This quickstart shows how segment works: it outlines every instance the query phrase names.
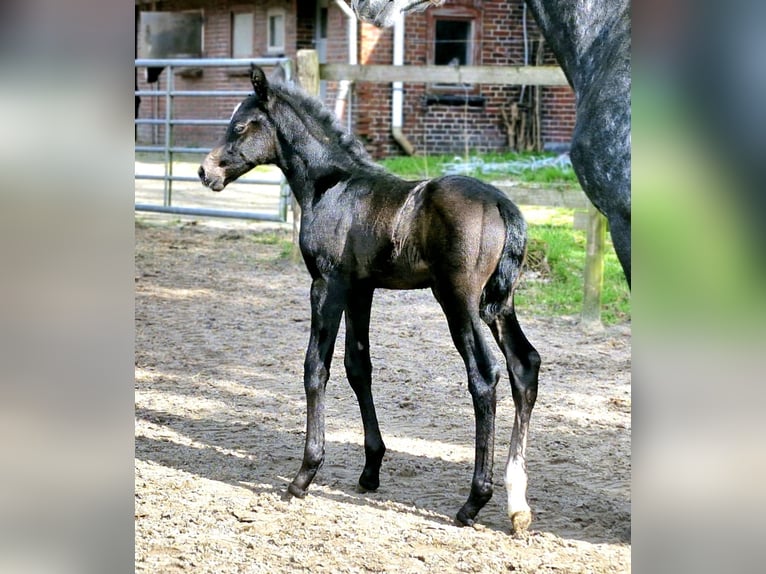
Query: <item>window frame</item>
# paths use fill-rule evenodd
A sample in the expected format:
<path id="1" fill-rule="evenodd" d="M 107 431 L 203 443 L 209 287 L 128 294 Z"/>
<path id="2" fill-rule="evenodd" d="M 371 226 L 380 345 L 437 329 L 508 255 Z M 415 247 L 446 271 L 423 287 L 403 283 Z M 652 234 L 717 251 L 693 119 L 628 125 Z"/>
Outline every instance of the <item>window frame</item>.
<path id="1" fill-rule="evenodd" d="M 266 48 L 267 54 L 273 55 L 276 54 L 286 54 L 286 33 L 287 11 L 283 8 L 268 8 L 266 15 Z M 272 45 L 272 18 L 281 17 L 282 26 L 281 24 L 282 45 Z"/>
<path id="2" fill-rule="evenodd" d="M 230 20 L 230 54 L 232 58 L 251 58 L 255 56 L 255 24 L 256 20 L 254 11 L 243 10 L 232 10 Z M 235 51 L 236 46 L 235 41 L 235 32 L 237 29 L 235 25 L 235 19 L 240 16 L 249 16 L 251 20 L 250 38 L 248 54 L 246 55 L 237 55 Z"/>
<path id="3" fill-rule="evenodd" d="M 480 65 L 481 53 L 480 49 L 482 34 L 482 21 L 480 12 L 470 7 L 453 5 L 427 11 L 428 49 L 427 61 L 429 65 L 435 65 L 436 55 L 436 24 L 440 21 L 455 21 L 468 22 L 470 26 L 470 46 L 467 51 L 470 60 L 464 65 Z M 462 93 L 477 93 L 478 85 L 465 83 L 460 84 L 446 83 L 430 83 L 428 88 L 435 91 L 458 91 Z"/>

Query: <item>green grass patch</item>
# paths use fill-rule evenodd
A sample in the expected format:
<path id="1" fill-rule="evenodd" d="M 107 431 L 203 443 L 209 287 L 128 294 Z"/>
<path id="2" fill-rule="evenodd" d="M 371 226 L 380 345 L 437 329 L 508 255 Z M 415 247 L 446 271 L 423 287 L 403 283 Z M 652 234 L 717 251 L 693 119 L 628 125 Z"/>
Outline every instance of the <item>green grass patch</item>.
<path id="1" fill-rule="evenodd" d="M 579 185 L 571 166 L 546 166 L 535 168 L 521 168 L 512 162 L 526 162 L 542 158 L 555 158 L 558 154 L 548 153 L 523 153 L 508 152 L 504 153 L 490 153 L 464 158 L 455 155 L 399 156 L 382 159 L 379 163 L 393 173 L 405 179 L 424 179 L 443 175 L 447 166 L 458 162 L 476 164 L 475 168 L 465 174 L 485 181 L 510 180 L 532 183 L 541 183 L 564 184 L 574 186 Z M 501 165 L 509 164 L 506 168 Z"/>
<path id="2" fill-rule="evenodd" d="M 577 187 L 579 183 L 571 167 L 565 168 L 554 166 L 546 166 L 536 169 L 525 169 L 520 174 L 513 176 L 507 176 L 510 178 L 516 178 L 523 182 L 532 183 L 543 183 L 566 184 Z"/>
<path id="3" fill-rule="evenodd" d="M 389 171 L 402 178 L 410 180 L 416 180 L 434 177 L 443 174 L 444 164 L 454 161 L 454 156 L 439 155 L 437 156 L 395 156 L 376 161 Z"/>
<path id="4" fill-rule="evenodd" d="M 579 315 L 582 307 L 586 236 L 584 231 L 572 229 L 571 220 L 566 224 L 533 224 L 529 226 L 529 267 L 518 289 L 516 297 L 517 304 L 524 313 L 533 313 L 546 316 Z M 611 246 L 608 241 L 604 264 L 604 278 L 602 294 L 602 322 L 608 325 L 630 321 L 630 294 L 621 267 Z"/>

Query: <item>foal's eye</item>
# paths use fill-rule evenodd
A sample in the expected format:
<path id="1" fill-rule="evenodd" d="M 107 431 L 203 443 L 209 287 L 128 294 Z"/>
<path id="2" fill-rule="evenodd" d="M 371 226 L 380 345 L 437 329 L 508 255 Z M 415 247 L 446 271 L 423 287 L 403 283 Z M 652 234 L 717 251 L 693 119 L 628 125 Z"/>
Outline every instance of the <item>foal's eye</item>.
<path id="1" fill-rule="evenodd" d="M 234 126 L 234 130 L 236 134 L 240 135 L 244 133 L 246 131 L 248 123 L 239 123 Z"/>

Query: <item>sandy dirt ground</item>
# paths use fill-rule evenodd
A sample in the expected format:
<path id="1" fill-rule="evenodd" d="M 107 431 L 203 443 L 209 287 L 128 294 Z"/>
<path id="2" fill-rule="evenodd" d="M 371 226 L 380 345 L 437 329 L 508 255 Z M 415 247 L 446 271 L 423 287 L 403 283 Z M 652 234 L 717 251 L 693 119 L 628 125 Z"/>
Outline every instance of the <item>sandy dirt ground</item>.
<path id="1" fill-rule="evenodd" d="M 135 556 L 136 572 L 280 573 L 285 572 L 457 572 L 590 573 L 630 571 L 631 461 L 630 326 L 620 325 L 592 335 L 582 331 L 574 318 L 540 318 L 519 309 L 521 325 L 542 356 L 539 396 L 533 415 L 528 449 L 529 501 L 535 517 L 528 535 L 511 536 L 502 477 L 514 415 L 507 373 L 498 388 L 494 496 L 480 514 L 475 528 L 458 528 L 453 517 L 468 496 L 473 464 L 473 413 L 462 362 L 454 349 L 441 311 L 429 291 L 377 292 L 373 308 L 371 339 L 375 399 L 387 451 L 381 473 L 381 488 L 375 493 L 358 494 L 354 489 L 363 464 L 363 435 L 358 409 L 343 372 L 342 343 L 337 346 L 328 390 L 326 460 L 305 500 L 283 500 L 283 492 L 301 463 L 305 420 L 302 371 L 309 326 L 309 277 L 302 265 L 280 257 L 281 246 L 256 228 L 216 227 L 188 222 L 160 225 L 144 222 L 136 225 Z"/>

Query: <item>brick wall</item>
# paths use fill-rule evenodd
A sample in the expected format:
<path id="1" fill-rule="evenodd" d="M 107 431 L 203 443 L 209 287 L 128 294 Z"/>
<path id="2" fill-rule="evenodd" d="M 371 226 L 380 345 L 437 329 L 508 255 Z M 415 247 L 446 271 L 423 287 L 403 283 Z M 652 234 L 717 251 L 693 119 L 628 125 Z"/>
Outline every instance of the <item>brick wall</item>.
<path id="1" fill-rule="evenodd" d="M 546 147 L 553 149 L 568 148 L 574 128 L 575 120 L 575 99 L 574 92 L 567 86 L 552 86 L 542 88 L 541 107 L 543 111 L 541 115 L 541 129 Z"/>
<path id="2" fill-rule="evenodd" d="M 424 84 L 404 83 L 403 132 L 419 153 L 471 153 L 506 150 L 509 144 L 500 111 L 521 97 L 521 88 L 492 85 L 474 85 L 468 90 L 446 90 Z M 158 11 L 201 9 L 204 16 L 204 57 L 229 57 L 231 52 L 231 13 L 240 10 L 255 11 L 254 56 L 266 56 L 266 16 L 268 8 L 281 7 L 286 11 L 286 56 L 293 57 L 297 49 L 314 47 L 315 3 L 295 0 L 267 0 L 245 3 L 232 0 L 168 0 L 157 4 Z M 449 0 L 442 9 L 473 11 L 478 15 L 479 42 L 474 52 L 474 63 L 484 65 L 519 65 L 525 63 L 522 26 L 523 0 Z M 353 129 L 364 141 L 374 157 L 403 154 L 402 150 L 391 135 L 391 84 L 358 83 L 350 97 Z M 543 144 L 547 147 L 568 145 L 574 125 L 574 95 L 568 87 L 543 87 L 541 91 L 541 124 Z M 430 64 L 432 40 L 428 33 L 438 12 L 430 7 L 426 12 L 409 15 L 406 19 L 404 64 L 409 65 Z M 201 76 L 177 74 L 174 80 L 178 89 L 228 88 L 250 90 L 247 70 L 204 69 Z M 367 24 L 359 24 L 358 58 L 361 64 L 392 64 L 393 31 L 379 29 Z M 180 98 L 175 99 L 176 118 L 228 118 L 240 98 Z M 327 61 L 347 63 L 348 51 L 347 18 L 332 0 L 328 5 Z M 212 147 L 224 132 L 222 127 L 178 127 L 174 129 L 176 145 Z M 164 101 L 143 97 L 139 117 L 164 117 Z M 164 136 L 162 127 L 141 126 L 139 133 L 140 143 L 162 143 Z M 527 13 L 530 47 L 529 62 L 534 63 L 539 32 L 531 15 Z M 335 109 L 338 82 L 326 82 L 325 103 Z M 469 96 L 469 104 L 439 101 L 435 96 Z M 553 54 L 545 49 L 543 63 L 555 64 Z M 151 89 L 139 70 L 139 87 Z M 160 75 L 160 86 L 165 87 L 166 71 Z M 346 124 L 345 113 L 340 122 Z"/>
<path id="3" fill-rule="evenodd" d="M 521 98 L 522 88 L 517 86 L 475 85 L 467 89 L 445 89 L 424 84 L 404 83 L 403 133 L 419 153 L 481 153 L 508 149 L 507 132 L 500 111 Z M 430 65 L 432 39 L 428 35 L 434 19 L 440 15 L 477 13 L 479 44 L 474 52 L 475 65 L 520 65 L 525 64 L 523 34 L 523 0 L 492 1 L 452 0 L 439 10 L 431 8 L 425 12 L 407 16 L 405 26 L 405 65 Z M 373 156 L 401 155 L 403 151 L 391 135 L 391 85 L 362 83 L 355 87 L 355 130 L 364 140 Z M 574 95 L 569 87 L 542 87 L 541 92 L 541 134 L 544 147 L 568 146 L 574 125 Z M 393 30 L 382 30 L 363 24 L 360 35 L 360 63 L 391 64 L 393 51 Z M 528 63 L 534 64 L 540 33 L 531 14 L 527 11 Z M 556 64 L 555 59 L 550 49 L 544 49 L 543 64 Z M 436 96 L 452 96 L 447 104 Z M 527 88 L 524 94 L 528 100 L 531 89 Z"/>

